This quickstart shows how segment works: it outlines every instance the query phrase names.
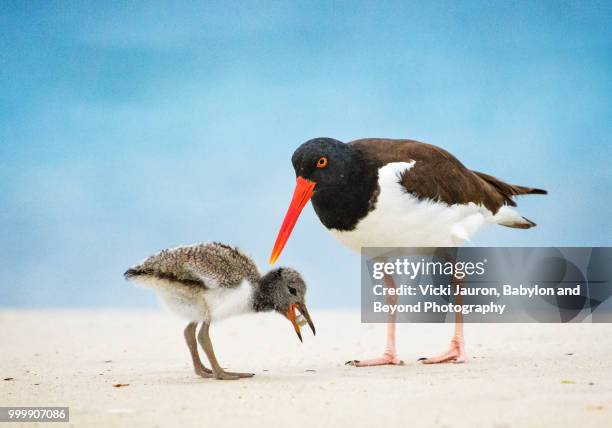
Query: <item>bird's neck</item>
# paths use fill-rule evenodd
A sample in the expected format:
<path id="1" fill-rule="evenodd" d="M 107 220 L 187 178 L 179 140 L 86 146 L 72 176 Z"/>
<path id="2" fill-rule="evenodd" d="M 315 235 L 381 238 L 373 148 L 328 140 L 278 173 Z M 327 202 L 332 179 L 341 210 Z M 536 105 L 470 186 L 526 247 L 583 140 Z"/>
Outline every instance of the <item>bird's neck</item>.
<path id="1" fill-rule="evenodd" d="M 254 290 L 252 300 L 252 310 L 255 312 L 267 312 L 275 309 L 274 288 L 271 277 L 268 275 L 264 275 L 254 286 Z"/>

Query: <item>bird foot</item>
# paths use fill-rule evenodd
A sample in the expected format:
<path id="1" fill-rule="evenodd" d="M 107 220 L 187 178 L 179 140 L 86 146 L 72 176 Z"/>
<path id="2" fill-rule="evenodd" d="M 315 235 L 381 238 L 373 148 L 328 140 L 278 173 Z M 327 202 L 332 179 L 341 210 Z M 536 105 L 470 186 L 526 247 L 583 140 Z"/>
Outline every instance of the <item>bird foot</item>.
<path id="1" fill-rule="evenodd" d="M 247 378 L 252 377 L 255 375 L 251 373 L 230 372 L 222 371 L 221 371 L 214 374 L 214 377 L 219 380 L 237 380 L 241 378 Z"/>
<path id="2" fill-rule="evenodd" d="M 420 358 L 417 360 L 424 364 L 454 363 L 461 363 L 465 362 L 464 343 L 462 339 L 452 338 L 450 346 L 448 350 L 442 354 L 438 356 L 430 358 Z"/>
<path id="3" fill-rule="evenodd" d="M 240 378 L 250 378 L 255 376 L 255 374 L 253 373 L 235 372 L 225 372 L 228 374 L 233 376 L 237 376 Z"/>
<path id="4" fill-rule="evenodd" d="M 345 365 L 348 365 L 356 367 L 366 367 L 386 365 L 396 365 L 400 366 L 405 365 L 404 361 L 400 360 L 394 353 L 385 353 L 382 357 L 365 360 L 351 360 L 346 362 Z"/>
<path id="5" fill-rule="evenodd" d="M 214 374 L 214 377 L 219 380 L 235 380 L 240 379 L 239 376 L 235 375 L 232 375 L 226 372 L 222 371 Z"/>
<path id="6" fill-rule="evenodd" d="M 195 368 L 195 374 L 204 378 L 213 378 L 214 376 L 212 370 L 208 369 L 204 367 L 197 367 L 199 368 Z"/>

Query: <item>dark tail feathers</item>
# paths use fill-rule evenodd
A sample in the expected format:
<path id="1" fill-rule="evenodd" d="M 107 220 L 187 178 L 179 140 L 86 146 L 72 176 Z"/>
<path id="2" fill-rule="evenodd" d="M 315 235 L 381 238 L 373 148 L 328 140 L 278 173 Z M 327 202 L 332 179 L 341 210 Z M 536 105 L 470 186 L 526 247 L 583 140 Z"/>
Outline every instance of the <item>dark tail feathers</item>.
<path id="1" fill-rule="evenodd" d="M 130 268 L 123 273 L 125 279 L 128 280 L 134 277 L 141 275 L 143 273 L 139 270 L 134 268 Z"/>
<path id="2" fill-rule="evenodd" d="M 508 205 L 515 206 L 517 205 L 511 198 L 515 196 L 533 194 L 540 194 L 544 195 L 548 193 L 547 191 L 542 189 L 509 184 L 502 181 L 497 178 L 481 172 L 474 171 L 479 177 L 497 189 L 504 197 Z"/>

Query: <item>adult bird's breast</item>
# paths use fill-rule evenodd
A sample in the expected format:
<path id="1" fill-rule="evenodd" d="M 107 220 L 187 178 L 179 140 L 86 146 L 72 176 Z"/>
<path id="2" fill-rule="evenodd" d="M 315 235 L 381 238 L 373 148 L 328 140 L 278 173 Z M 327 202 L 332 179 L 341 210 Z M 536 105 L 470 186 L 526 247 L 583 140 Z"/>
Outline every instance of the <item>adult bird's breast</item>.
<path id="1" fill-rule="evenodd" d="M 423 247 L 456 246 L 468 239 L 487 223 L 493 217 L 493 213 L 481 205 L 471 203 L 450 205 L 446 203 L 426 198 L 419 198 L 407 191 L 401 183 L 402 174 L 414 167 L 415 161 L 408 162 L 391 162 L 378 169 L 378 190 L 369 212 L 355 224 L 351 230 L 329 229 L 330 233 L 342 244 L 356 251 L 363 247 Z"/>

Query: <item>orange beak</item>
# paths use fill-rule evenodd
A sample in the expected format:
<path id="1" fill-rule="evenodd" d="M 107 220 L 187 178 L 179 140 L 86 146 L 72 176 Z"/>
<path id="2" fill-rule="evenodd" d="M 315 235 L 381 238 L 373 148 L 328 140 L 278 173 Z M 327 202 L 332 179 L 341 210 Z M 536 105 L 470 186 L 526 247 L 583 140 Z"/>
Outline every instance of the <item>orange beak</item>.
<path id="1" fill-rule="evenodd" d="M 308 324 L 312 331 L 314 336 L 316 334 L 315 327 L 311 318 L 304 304 L 297 303 L 295 304 L 291 304 L 286 315 L 286 316 L 291 322 L 298 337 L 301 342 L 303 341 L 300 329 L 301 325 Z M 301 320 L 298 322 L 298 314 L 302 315 L 301 316 Z"/>
<path id="2" fill-rule="evenodd" d="M 299 324 L 297 322 L 296 306 L 297 305 L 294 304 L 290 305 L 289 309 L 286 315 L 293 325 L 296 333 L 300 341 L 303 342 L 302 338 Z"/>
<path id="3" fill-rule="evenodd" d="M 313 194 L 316 183 L 298 176 L 296 181 L 296 185 L 290 205 L 287 211 L 283 222 L 280 229 L 269 260 L 270 264 L 274 264 L 280 255 L 298 219 L 301 212 Z"/>

